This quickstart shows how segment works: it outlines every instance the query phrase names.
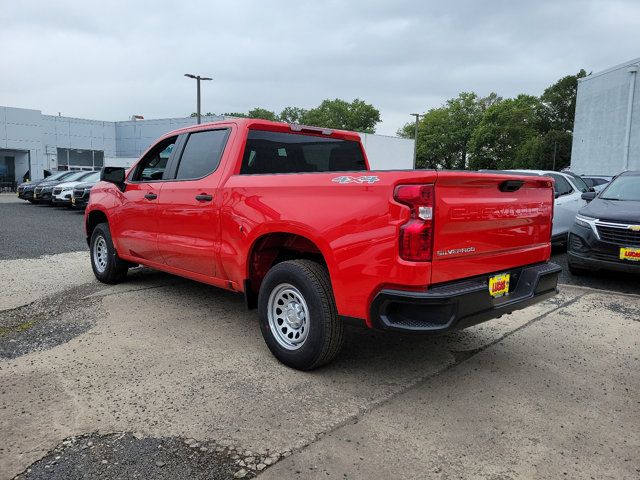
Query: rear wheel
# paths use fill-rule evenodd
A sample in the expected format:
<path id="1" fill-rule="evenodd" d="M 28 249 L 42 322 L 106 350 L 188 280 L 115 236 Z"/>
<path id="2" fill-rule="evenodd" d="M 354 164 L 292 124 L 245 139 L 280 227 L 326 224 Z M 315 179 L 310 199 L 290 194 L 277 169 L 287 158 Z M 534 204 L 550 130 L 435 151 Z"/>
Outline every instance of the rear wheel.
<path id="1" fill-rule="evenodd" d="M 91 263 L 94 274 L 98 280 L 104 283 L 114 284 L 121 282 L 126 276 L 129 266 L 129 264 L 118 257 L 113 244 L 108 224 L 106 223 L 100 223 L 94 229 L 92 233 L 90 243 Z"/>
<path id="2" fill-rule="evenodd" d="M 259 294 L 258 303 L 261 330 L 268 347 L 276 358 L 286 365 L 299 370 L 310 370 L 330 362 L 338 353 L 343 343 L 344 326 L 338 317 L 328 272 L 321 264 L 308 260 L 293 260 L 279 263 L 269 270 L 262 283 Z"/>

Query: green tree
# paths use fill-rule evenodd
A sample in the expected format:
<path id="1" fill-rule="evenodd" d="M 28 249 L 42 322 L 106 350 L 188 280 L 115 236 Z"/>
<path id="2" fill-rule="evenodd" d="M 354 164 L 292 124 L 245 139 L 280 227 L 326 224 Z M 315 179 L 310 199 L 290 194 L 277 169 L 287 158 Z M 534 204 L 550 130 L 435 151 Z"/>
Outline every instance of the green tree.
<path id="1" fill-rule="evenodd" d="M 376 124 L 380 122 L 380 112 L 376 108 L 360 99 L 355 99 L 350 103 L 346 101 L 339 99 L 330 100 L 326 99 L 319 106 L 308 111 L 303 115 L 301 119 L 304 124 L 322 127 L 357 131 L 367 133 L 374 133 Z"/>
<path id="2" fill-rule="evenodd" d="M 543 115 L 545 121 L 544 130 L 555 130 L 567 132 L 572 132 L 573 128 L 575 113 L 578 79 L 587 76 L 587 72 L 582 68 L 577 74 L 565 76 L 546 89 L 540 98 L 545 108 Z"/>
<path id="3" fill-rule="evenodd" d="M 269 120 L 273 121 L 277 121 L 278 119 L 277 115 L 272 111 L 258 107 L 253 109 L 248 112 L 247 117 L 249 118 Z"/>
<path id="4" fill-rule="evenodd" d="M 306 114 L 307 114 L 308 110 L 298 107 L 285 107 L 279 115 L 279 119 L 280 121 L 292 124 L 302 124 Z"/>
<path id="5" fill-rule="evenodd" d="M 524 162 L 521 150 L 523 146 L 539 135 L 542 122 L 542 104 L 537 97 L 522 94 L 513 99 L 507 99 L 494 104 L 487 109 L 478 125 L 474 130 L 469 141 L 469 166 L 473 169 L 506 169 L 518 167 Z"/>
<path id="6" fill-rule="evenodd" d="M 255 108 L 246 113 L 233 112 L 222 114 L 226 116 L 245 118 L 256 118 L 290 123 L 310 125 L 328 128 L 351 130 L 367 133 L 374 133 L 376 124 L 380 122 L 380 113 L 376 108 L 359 99 L 355 99 L 351 103 L 338 99 L 332 100 L 326 99 L 318 107 L 308 110 L 298 107 L 285 107 L 278 116 L 272 111 L 262 108 Z"/>
<path id="7" fill-rule="evenodd" d="M 548 170 L 559 170 L 570 165 L 572 141 L 572 136 L 571 132 L 551 130 L 544 134 L 532 137 L 525 142 L 518 150 L 516 157 L 515 167 L 522 168 Z"/>
<path id="8" fill-rule="evenodd" d="M 247 113 L 234 112 L 224 113 L 223 115 L 225 116 L 241 118 L 247 118 L 262 119 L 274 121 L 278 121 L 278 116 L 272 111 L 262 108 L 258 107 L 251 110 Z"/>
<path id="9" fill-rule="evenodd" d="M 462 169 L 466 167 L 468 152 L 468 143 L 476 127 L 481 120 L 486 109 L 502 100 L 497 94 L 493 93 L 486 97 L 480 97 L 472 92 L 461 92 L 458 97 L 447 100 L 444 106 L 430 110 L 420 119 L 418 137 L 417 160 L 418 167 L 425 168 L 455 168 Z M 405 138 L 413 138 L 415 134 L 415 123 L 409 122 L 398 131 L 398 135 Z"/>

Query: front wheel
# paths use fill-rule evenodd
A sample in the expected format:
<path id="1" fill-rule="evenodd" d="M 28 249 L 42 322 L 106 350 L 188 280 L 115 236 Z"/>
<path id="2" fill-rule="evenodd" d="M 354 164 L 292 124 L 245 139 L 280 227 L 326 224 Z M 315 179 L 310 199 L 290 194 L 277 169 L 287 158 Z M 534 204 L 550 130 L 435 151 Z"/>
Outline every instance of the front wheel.
<path id="1" fill-rule="evenodd" d="M 261 331 L 269 349 L 276 358 L 286 365 L 299 370 L 310 370 L 330 362 L 339 352 L 343 342 L 344 330 L 343 323 L 339 320 L 328 273 L 324 266 L 309 260 L 293 260 L 279 263 L 269 270 L 260 288 L 258 304 Z"/>
<path id="2" fill-rule="evenodd" d="M 115 284 L 121 282 L 126 276 L 129 265 L 118 257 L 113 244 L 108 224 L 106 223 L 100 223 L 94 229 L 92 233 L 90 243 L 91 263 L 94 274 L 99 281 L 109 284 Z"/>

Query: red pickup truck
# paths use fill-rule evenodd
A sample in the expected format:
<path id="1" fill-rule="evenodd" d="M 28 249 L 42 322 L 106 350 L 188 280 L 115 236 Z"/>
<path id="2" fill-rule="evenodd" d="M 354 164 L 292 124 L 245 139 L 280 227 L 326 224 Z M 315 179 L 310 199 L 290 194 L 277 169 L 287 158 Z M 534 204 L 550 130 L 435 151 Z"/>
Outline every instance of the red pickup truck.
<path id="1" fill-rule="evenodd" d="M 84 218 L 93 271 L 100 282 L 119 283 L 131 267 L 139 264 L 244 294 L 248 308 L 257 307 L 263 336 L 272 353 L 282 362 L 297 369 L 312 369 L 333 360 L 341 346 L 346 322 L 384 330 L 437 333 L 464 328 L 555 296 L 559 266 L 549 263 L 553 191 L 551 178 L 451 171 L 371 171 L 357 133 L 250 119 L 239 119 L 193 126 L 166 134 L 150 147 L 130 170 L 104 166 L 99 183 L 94 186 Z"/>

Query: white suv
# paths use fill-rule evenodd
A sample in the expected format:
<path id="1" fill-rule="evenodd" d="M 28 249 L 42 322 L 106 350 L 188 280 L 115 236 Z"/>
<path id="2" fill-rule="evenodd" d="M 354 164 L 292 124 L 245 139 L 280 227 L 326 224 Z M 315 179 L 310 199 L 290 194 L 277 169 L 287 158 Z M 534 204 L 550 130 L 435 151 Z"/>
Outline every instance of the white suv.
<path id="1" fill-rule="evenodd" d="M 590 187 L 578 176 L 574 174 L 566 172 L 547 171 L 539 170 L 508 170 L 513 172 L 544 176 L 548 176 L 554 179 L 554 187 L 555 197 L 552 236 L 552 242 L 566 242 L 568 233 L 574 222 L 575 217 L 578 211 L 586 205 L 586 201 L 581 198 L 582 193 L 590 191 Z"/>
<path id="2" fill-rule="evenodd" d="M 100 171 L 91 171 L 77 178 L 73 181 L 61 183 L 54 187 L 52 193 L 51 203 L 57 206 L 72 206 L 71 198 L 73 193 L 73 188 L 80 183 L 91 182 L 97 182 L 100 177 Z"/>

